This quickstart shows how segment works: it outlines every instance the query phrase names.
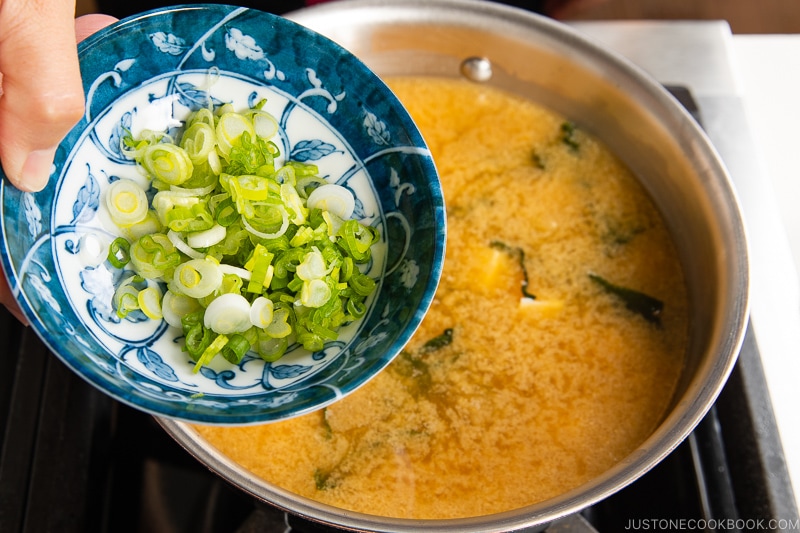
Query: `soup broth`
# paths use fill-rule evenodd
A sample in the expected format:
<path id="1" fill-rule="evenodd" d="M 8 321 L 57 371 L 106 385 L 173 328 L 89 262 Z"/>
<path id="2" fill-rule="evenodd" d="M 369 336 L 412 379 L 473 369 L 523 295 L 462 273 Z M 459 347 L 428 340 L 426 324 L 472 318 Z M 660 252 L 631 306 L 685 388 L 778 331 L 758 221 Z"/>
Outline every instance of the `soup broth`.
<path id="1" fill-rule="evenodd" d="M 431 78 L 396 78 L 388 82 L 414 118 L 428 142 L 441 175 L 447 207 L 447 253 L 441 283 L 428 314 L 406 349 L 386 370 L 356 392 L 321 411 L 284 422 L 253 427 L 196 427 L 213 446 L 257 475 L 294 493 L 342 508 L 384 516 L 415 518 L 449 518 L 482 515 L 513 509 L 557 496 L 594 478 L 635 450 L 653 431 L 666 411 L 681 371 L 687 340 L 687 297 L 680 265 L 668 232 L 654 205 L 630 172 L 602 144 L 563 117 L 526 100 L 487 87 L 460 81 Z"/>

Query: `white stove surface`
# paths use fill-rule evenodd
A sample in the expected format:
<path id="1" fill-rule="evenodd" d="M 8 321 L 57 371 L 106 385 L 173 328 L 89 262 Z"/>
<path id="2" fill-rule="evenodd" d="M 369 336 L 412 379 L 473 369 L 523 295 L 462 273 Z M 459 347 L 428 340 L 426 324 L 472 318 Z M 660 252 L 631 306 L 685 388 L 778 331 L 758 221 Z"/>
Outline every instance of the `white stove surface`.
<path id="1" fill-rule="evenodd" d="M 800 299 L 800 278 L 795 261 L 800 261 L 800 136 L 800 89 L 800 36 L 733 36 L 725 21 L 620 21 L 571 23 L 574 28 L 625 57 L 663 84 L 684 86 L 690 89 L 699 107 L 704 128 L 728 168 L 743 210 L 751 256 L 751 322 L 758 344 L 783 448 L 797 503 L 800 508 Z"/>

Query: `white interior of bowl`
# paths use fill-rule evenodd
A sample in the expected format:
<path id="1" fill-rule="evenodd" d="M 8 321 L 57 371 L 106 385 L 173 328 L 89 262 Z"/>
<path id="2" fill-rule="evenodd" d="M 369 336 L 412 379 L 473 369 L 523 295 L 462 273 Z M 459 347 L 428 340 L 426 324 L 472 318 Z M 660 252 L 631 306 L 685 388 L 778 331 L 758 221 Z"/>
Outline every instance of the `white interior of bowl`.
<path id="1" fill-rule="evenodd" d="M 463 520 L 431 522 L 380 519 L 329 508 L 289 494 L 262 481 L 251 479 L 234 465 L 225 465 L 221 474 L 259 497 L 300 514 L 356 529 L 384 531 L 418 531 L 429 527 L 441 531 L 503 531 L 527 528 L 534 530 L 600 500 L 638 478 L 672 451 L 692 430 L 714 402 L 736 360 L 746 327 L 748 306 L 748 265 L 746 241 L 739 206 L 723 165 L 697 123 L 665 89 L 634 66 L 590 42 L 563 25 L 523 11 L 486 2 L 454 0 L 435 1 L 354 1 L 296 11 L 290 18 L 337 41 L 382 76 L 413 75 L 461 76 L 462 61 L 473 56 L 490 60 L 493 75 L 487 83 L 525 96 L 563 114 L 599 137 L 634 171 L 656 202 L 674 236 L 686 275 L 692 308 L 690 340 L 685 371 L 670 412 L 653 435 L 625 460 L 593 481 L 555 499 L 507 513 Z M 168 431 L 205 462 L 217 467 L 222 459 L 187 427 L 166 426 Z"/>
<path id="2" fill-rule="evenodd" d="M 193 365 L 177 340 L 182 334 L 177 327 L 165 332 L 165 325 L 160 321 L 109 321 L 95 309 L 101 308 L 105 315 L 113 314 L 109 293 L 113 294 L 112 275 L 105 269 L 96 269 L 75 261 L 62 241 L 93 236 L 105 245 L 122 232 L 112 221 L 101 202 L 96 216 L 83 222 L 75 233 L 58 233 L 55 248 L 62 285 L 81 319 L 93 332 L 98 341 L 112 354 L 119 354 L 134 371 L 157 380 L 164 369 L 141 357 L 123 357 L 132 347 L 146 345 L 153 349 L 178 378 L 179 387 L 191 394 L 215 394 L 245 398 L 252 395 L 255 388 L 252 375 L 264 375 L 265 361 L 254 359 L 248 366 L 248 373 L 241 372 L 220 357 L 206 365 L 218 373 L 228 371 L 232 377 L 223 384 L 192 371 Z M 174 95 L 164 96 L 172 77 L 164 77 L 142 85 L 103 111 L 76 146 L 57 193 L 53 224 L 57 227 L 68 227 L 84 193 L 87 172 L 95 176 L 101 199 L 105 197 L 112 178 L 130 179 L 147 189 L 149 181 L 137 166 L 119 158 L 110 157 L 119 138 L 118 130 L 126 117 L 130 117 L 133 132 L 140 130 L 166 131 L 168 127 L 181 125 L 190 112 Z M 335 130 L 304 109 L 297 107 L 274 141 L 281 144 L 281 154 L 289 154 L 290 139 L 302 139 L 305 132 L 314 131 L 337 149 L 324 168 L 327 176 L 342 176 L 355 166 L 355 157 Z M 218 76 L 209 90 L 209 97 L 229 103 L 237 109 L 249 108 L 248 99 L 265 99 L 268 103 L 264 110 L 278 117 L 293 103 L 287 96 L 271 88 L 257 86 L 244 80 L 225 76 Z M 372 223 L 379 219 L 380 204 L 366 171 L 362 169 L 347 182 L 370 217 L 363 219 L 365 223 Z M 286 356 L 286 363 L 302 364 L 317 372 L 329 364 L 335 353 L 322 352 L 327 356 L 314 358 L 307 350 L 297 349 Z M 385 266 L 387 245 L 384 238 L 376 248 L 369 275 L 377 279 Z M 183 85 L 198 87 L 207 84 L 208 72 L 189 72 L 177 78 Z M 360 321 L 344 327 L 339 338 L 343 346 L 349 343 L 357 332 Z M 300 380 L 301 375 L 286 379 L 266 378 L 273 388 L 286 387 Z M 92 292 L 87 292 L 83 278 L 95 275 Z"/>

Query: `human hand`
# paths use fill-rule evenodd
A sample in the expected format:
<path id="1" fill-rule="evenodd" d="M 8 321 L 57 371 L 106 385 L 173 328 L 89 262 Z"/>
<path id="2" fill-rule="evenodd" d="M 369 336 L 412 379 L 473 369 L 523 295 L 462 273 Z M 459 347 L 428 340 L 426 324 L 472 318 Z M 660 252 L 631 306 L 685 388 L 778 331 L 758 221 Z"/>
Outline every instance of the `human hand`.
<path id="1" fill-rule="evenodd" d="M 61 140 L 81 117 L 84 109 L 84 96 L 77 55 L 76 43 L 117 20 L 107 15 L 86 15 L 74 20 L 75 1 L 55 0 L 6 0 L 0 3 L 0 161 L 6 175 L 12 184 L 25 191 L 39 191 L 46 185 L 50 175 L 56 148 Z M 0 271 L 0 302 L 23 323 L 27 323 L 11 292 L 4 275 Z"/>

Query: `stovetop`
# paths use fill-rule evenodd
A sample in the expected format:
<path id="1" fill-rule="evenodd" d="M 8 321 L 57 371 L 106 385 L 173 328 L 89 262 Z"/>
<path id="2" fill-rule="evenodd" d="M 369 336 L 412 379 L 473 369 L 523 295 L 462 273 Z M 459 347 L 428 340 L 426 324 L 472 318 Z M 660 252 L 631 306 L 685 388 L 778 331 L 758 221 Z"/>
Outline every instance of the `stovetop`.
<path id="1" fill-rule="evenodd" d="M 164 432 L 155 419 L 103 395 L 67 369 L 30 330 L 20 326 L 4 309 L 0 309 L 0 335 L 7 347 L 0 361 L 0 427 L 3 433 L 0 454 L 0 532 L 216 532 L 317 532 L 321 529 L 259 501 L 232 486 L 197 462 Z M 551 526 L 550 531 L 623 531 L 633 529 L 702 529 L 727 531 L 781 528 L 800 532 L 796 502 L 764 369 L 764 346 L 775 346 L 763 341 L 769 330 L 761 302 L 753 305 L 754 324 L 749 328 L 737 364 L 720 397 L 693 433 L 666 459 L 634 483 L 565 522 Z M 727 98 L 709 89 L 712 68 L 695 76 L 676 75 L 661 78 L 706 127 L 716 144 L 725 123 Z M 737 187 L 747 188 L 742 170 L 731 169 Z M 603 34 L 609 25 L 581 25 L 581 30 Z M 625 32 L 599 36 L 618 41 Z"/>

